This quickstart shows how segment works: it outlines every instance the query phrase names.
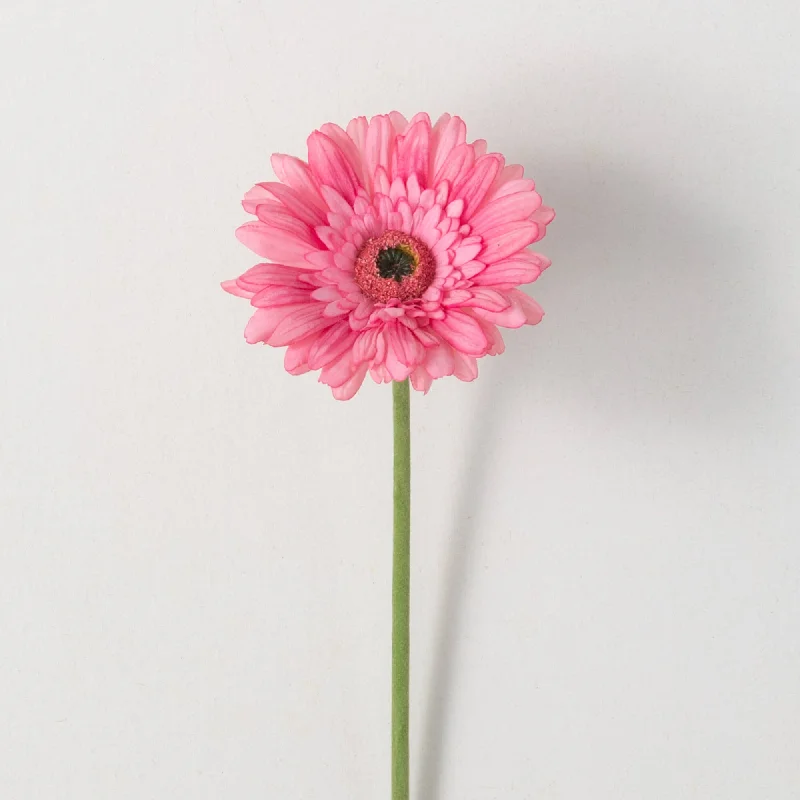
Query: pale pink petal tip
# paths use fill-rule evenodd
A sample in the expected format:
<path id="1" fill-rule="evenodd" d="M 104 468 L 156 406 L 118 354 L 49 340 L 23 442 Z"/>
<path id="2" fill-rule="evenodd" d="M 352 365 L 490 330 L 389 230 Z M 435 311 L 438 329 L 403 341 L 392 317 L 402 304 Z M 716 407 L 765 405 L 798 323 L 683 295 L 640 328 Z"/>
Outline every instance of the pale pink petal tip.
<path id="1" fill-rule="evenodd" d="M 436 379 L 452 375 L 465 382 L 477 378 L 479 357 L 502 354 L 505 346 L 499 329 L 538 324 L 544 315 L 540 305 L 517 287 L 535 281 L 551 261 L 527 248 L 543 237 L 555 216 L 518 165 L 508 164 L 481 139 L 468 142 L 464 121 L 445 113 L 434 122 L 423 112 L 408 118 L 396 111 L 370 118 L 356 117 L 344 128 L 328 122 L 308 137 L 308 161 L 277 153 L 270 160 L 278 181 L 259 181 L 245 195 L 241 205 L 253 218 L 235 231 L 240 242 L 266 261 L 221 284 L 226 292 L 249 300 L 255 310 L 245 329 L 246 342 L 286 348 L 285 369 L 294 376 L 315 370 L 337 399 L 348 400 L 356 394 L 368 373 L 377 384 L 409 378 L 414 389 L 427 394 Z"/>

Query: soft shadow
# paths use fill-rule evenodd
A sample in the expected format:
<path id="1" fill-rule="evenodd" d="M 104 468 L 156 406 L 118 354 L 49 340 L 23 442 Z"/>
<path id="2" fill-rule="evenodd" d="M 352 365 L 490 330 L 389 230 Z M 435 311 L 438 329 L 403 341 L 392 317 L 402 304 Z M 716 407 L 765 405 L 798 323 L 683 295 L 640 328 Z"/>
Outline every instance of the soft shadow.
<path id="1" fill-rule="evenodd" d="M 756 246 L 748 229 L 718 209 L 675 194 L 677 187 L 660 185 L 656 178 L 612 157 L 566 158 L 543 158 L 538 183 L 559 213 L 551 234 L 540 245 L 555 264 L 531 289 L 549 314 L 534 335 L 509 337 L 509 352 L 516 357 L 507 379 L 526 366 L 525 386 L 546 380 L 571 398 L 586 396 L 586 412 L 606 416 L 612 423 L 624 425 L 638 418 L 693 432 L 728 428 L 733 421 L 746 425 L 768 390 L 769 369 L 753 381 L 759 363 L 766 365 L 774 356 L 767 319 L 758 319 L 769 308 L 756 268 Z M 535 347 L 536 368 L 530 368 Z"/>
<path id="2" fill-rule="evenodd" d="M 449 737 L 451 692 L 464 619 L 463 602 L 477 535 L 474 520 L 480 518 L 492 445 L 501 438 L 504 414 L 537 396 L 537 385 L 555 386 L 586 413 L 606 416 L 614 425 L 660 424 L 691 432 L 752 424 L 750 412 L 769 388 L 753 384 L 752 373 L 740 369 L 743 355 L 757 359 L 770 350 L 764 327 L 742 325 L 741 316 L 756 289 L 748 241 L 714 209 L 691 207 L 689 202 L 609 156 L 593 153 L 591 159 L 552 157 L 540 152 L 535 158 L 537 183 L 559 214 L 549 236 L 535 247 L 552 258 L 554 265 L 530 290 L 549 312 L 542 327 L 509 333 L 507 353 L 491 364 L 491 382 L 484 383 L 473 426 L 474 436 L 463 471 L 435 640 L 432 673 L 419 749 L 419 769 L 416 796 L 421 800 L 439 800 L 443 758 Z"/>
<path id="3" fill-rule="evenodd" d="M 487 471 L 491 460 L 487 456 L 496 438 L 502 394 L 498 395 L 487 385 L 478 404 L 477 420 L 481 421 L 471 442 L 457 504 L 458 512 L 450 539 L 447 571 L 443 579 L 444 591 L 435 634 L 432 678 L 425 707 L 424 725 L 421 737 L 420 761 L 416 796 L 421 800 L 433 800 L 439 796 L 443 750 L 448 738 L 449 726 L 450 694 L 453 683 L 457 651 L 464 616 L 462 603 L 475 547 L 476 531 L 475 519 L 479 517 L 483 486 L 488 478 Z"/>

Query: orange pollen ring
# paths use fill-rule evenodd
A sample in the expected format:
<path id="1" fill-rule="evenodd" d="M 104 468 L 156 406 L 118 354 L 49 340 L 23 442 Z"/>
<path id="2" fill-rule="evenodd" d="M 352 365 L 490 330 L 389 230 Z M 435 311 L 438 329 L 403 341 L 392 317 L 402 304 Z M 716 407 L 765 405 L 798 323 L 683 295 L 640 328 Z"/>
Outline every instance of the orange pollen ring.
<path id="1" fill-rule="evenodd" d="M 368 240 L 359 252 L 355 262 L 355 281 L 365 295 L 376 302 L 387 303 L 393 300 L 407 301 L 419 298 L 431 284 L 435 276 L 436 266 L 434 257 L 427 245 L 414 237 L 398 231 L 388 231 L 381 235 Z M 393 277 L 381 277 L 378 266 L 378 260 L 382 252 L 391 249 L 398 250 L 408 255 L 412 263 L 410 274 L 405 275 L 399 280 Z"/>

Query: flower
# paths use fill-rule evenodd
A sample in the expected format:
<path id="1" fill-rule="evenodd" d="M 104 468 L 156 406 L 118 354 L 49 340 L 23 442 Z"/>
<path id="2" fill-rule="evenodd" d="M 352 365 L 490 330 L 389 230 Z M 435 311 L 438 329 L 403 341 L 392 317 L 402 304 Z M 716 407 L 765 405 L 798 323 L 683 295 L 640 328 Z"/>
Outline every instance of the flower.
<path id="1" fill-rule="evenodd" d="M 396 111 L 386 115 L 353 118 L 345 130 L 328 122 L 308 138 L 308 163 L 288 155 L 273 154 L 272 165 L 279 182 L 259 183 L 244 196 L 243 209 L 258 218 L 239 227 L 236 237 L 259 256 L 269 260 L 222 284 L 229 293 L 249 299 L 256 310 L 245 329 L 246 342 L 286 347 L 285 368 L 294 375 L 320 369 L 319 381 L 330 386 L 336 399 L 350 399 L 360 387 L 368 371 L 377 383 L 410 379 L 414 388 L 426 392 L 435 378 L 453 375 L 468 382 L 477 377 L 477 358 L 502 353 L 505 347 L 498 326 L 509 328 L 538 323 L 544 315 L 539 305 L 516 287 L 534 281 L 551 262 L 526 247 L 542 238 L 555 213 L 544 204 L 520 165 L 506 165 L 502 154 L 488 153 L 485 140 L 466 143 L 466 126 L 459 117 L 443 114 L 433 126 L 427 114 L 419 113 L 409 121 Z"/>

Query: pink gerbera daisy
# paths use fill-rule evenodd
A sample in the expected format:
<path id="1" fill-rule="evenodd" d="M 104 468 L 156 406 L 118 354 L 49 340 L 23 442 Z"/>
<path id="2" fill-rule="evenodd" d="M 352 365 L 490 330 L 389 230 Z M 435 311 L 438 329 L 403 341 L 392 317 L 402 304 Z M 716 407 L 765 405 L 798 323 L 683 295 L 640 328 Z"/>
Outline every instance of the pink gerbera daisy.
<path id="1" fill-rule="evenodd" d="M 543 237 L 554 212 L 544 204 L 520 165 L 506 165 L 500 153 L 486 153 L 486 141 L 467 143 L 465 122 L 446 113 L 433 126 L 427 113 L 419 113 L 409 122 L 398 113 L 353 119 L 345 130 L 329 122 L 308 138 L 308 163 L 287 155 L 274 154 L 271 164 L 280 182 L 259 183 L 244 196 L 243 208 L 258 218 L 237 229 L 238 240 L 269 262 L 256 265 L 236 279 L 221 284 L 232 294 L 248 298 L 256 309 L 245 330 L 246 341 L 286 348 L 285 367 L 293 375 L 321 369 L 319 380 L 330 386 L 336 399 L 351 399 L 369 372 L 377 383 L 410 379 L 415 389 L 427 392 L 435 378 L 452 375 L 469 382 L 477 376 L 477 358 L 503 352 L 504 344 L 497 326 L 512 328 L 538 323 L 544 315 L 539 305 L 516 287 L 534 281 L 551 262 L 526 248 Z"/>

